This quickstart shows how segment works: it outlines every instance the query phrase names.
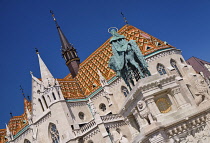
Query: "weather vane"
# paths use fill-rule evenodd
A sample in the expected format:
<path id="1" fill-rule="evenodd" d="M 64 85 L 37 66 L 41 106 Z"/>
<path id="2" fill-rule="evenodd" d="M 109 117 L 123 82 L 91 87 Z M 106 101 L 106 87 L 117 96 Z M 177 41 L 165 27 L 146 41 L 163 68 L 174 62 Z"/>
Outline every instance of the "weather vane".
<path id="1" fill-rule="evenodd" d="M 125 23 L 128 24 L 128 22 L 126 18 L 122 12 L 121 13 L 121 14 L 123 17 Z"/>
<path id="2" fill-rule="evenodd" d="M 20 89 L 24 98 L 25 98 L 24 90 L 20 84 Z"/>

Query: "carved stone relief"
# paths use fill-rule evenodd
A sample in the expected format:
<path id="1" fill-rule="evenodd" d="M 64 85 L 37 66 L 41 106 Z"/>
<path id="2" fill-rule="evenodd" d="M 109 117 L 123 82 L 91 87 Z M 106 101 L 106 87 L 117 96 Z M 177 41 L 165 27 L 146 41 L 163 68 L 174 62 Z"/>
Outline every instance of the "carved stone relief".
<path id="1" fill-rule="evenodd" d="M 137 107 L 139 111 L 140 116 L 146 123 L 150 124 L 154 122 L 155 122 L 155 118 L 154 117 L 147 106 L 147 105 L 144 101 L 140 100 L 137 104 Z"/>
<path id="2" fill-rule="evenodd" d="M 195 101 L 197 105 L 201 105 L 199 104 L 202 103 L 202 102 L 210 99 L 208 91 L 208 87 L 205 82 L 204 79 L 197 79 L 196 82 L 196 86 L 197 90 L 195 94 Z"/>

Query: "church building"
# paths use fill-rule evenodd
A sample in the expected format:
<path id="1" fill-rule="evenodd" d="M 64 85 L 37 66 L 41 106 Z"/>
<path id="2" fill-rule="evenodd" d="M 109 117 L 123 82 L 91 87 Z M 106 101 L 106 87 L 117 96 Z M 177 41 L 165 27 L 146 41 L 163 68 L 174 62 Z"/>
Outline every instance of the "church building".
<path id="1" fill-rule="evenodd" d="M 118 30 L 117 28 L 113 27 L 108 30 L 110 34 L 110 38 L 91 54 L 88 58 L 81 62 L 75 47 L 70 43 L 59 25 L 53 15 L 54 20 L 56 24 L 62 47 L 62 55 L 70 73 L 61 79 L 55 79 L 44 62 L 38 50 L 36 52 L 38 60 L 37 65 L 40 69 L 41 77 L 37 77 L 31 71 L 32 89 L 32 100 L 24 99 L 24 113 L 19 116 L 13 116 L 6 125 L 5 129 L 0 129 L 0 143 L 185 143 L 189 142 L 193 143 L 197 142 L 210 143 L 210 94 L 209 87 L 203 76 L 197 73 L 185 60 L 182 55 L 180 50 L 165 42 L 131 25 L 127 24 Z"/>

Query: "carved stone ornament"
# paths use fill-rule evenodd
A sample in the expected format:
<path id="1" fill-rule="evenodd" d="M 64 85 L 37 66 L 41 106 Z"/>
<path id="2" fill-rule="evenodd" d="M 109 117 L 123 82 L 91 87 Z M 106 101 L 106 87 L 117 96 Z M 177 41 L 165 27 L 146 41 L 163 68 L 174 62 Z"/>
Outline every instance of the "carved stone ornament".
<path id="1" fill-rule="evenodd" d="M 209 100 L 210 98 L 208 92 L 208 87 L 205 83 L 204 79 L 197 79 L 196 82 L 196 86 L 197 90 L 195 94 L 195 101 L 197 105 L 201 105 L 199 104 L 206 100 Z"/>
<path id="2" fill-rule="evenodd" d="M 154 118 L 149 109 L 144 101 L 140 100 L 137 104 L 137 108 L 138 108 L 140 115 L 141 118 L 143 119 L 149 124 L 153 123 L 155 121 Z"/>

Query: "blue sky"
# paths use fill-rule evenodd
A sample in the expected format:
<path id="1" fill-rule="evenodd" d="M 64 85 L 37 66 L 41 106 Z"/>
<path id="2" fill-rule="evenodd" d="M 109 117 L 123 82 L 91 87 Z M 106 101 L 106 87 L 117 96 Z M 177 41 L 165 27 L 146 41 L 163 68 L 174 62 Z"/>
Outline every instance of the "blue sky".
<path id="1" fill-rule="evenodd" d="M 206 0 L 143 0 L 96 0 L 76 0 L 44 0 L 0 0 L 0 80 L 0 128 L 5 128 L 5 124 L 10 120 L 10 111 L 15 116 L 23 114 L 23 98 L 19 86 L 21 84 L 27 96 L 31 96 L 31 78 L 29 72 L 32 71 L 36 77 L 40 78 L 37 56 L 34 49 L 35 47 L 39 49 L 42 58 L 55 78 L 64 78 L 69 72 L 61 56 L 60 47 L 61 46 L 56 28 L 50 13 L 48 12 L 52 9 L 58 22 L 69 41 L 73 44 L 78 51 L 78 54 L 82 61 L 107 40 L 111 35 L 106 31 L 110 27 L 116 27 L 121 28 L 125 24 L 120 13 L 122 11 L 130 24 L 182 50 L 184 58 L 187 59 L 193 56 L 200 58 L 207 61 L 210 61 L 209 51 L 210 45 L 210 1 Z"/>

